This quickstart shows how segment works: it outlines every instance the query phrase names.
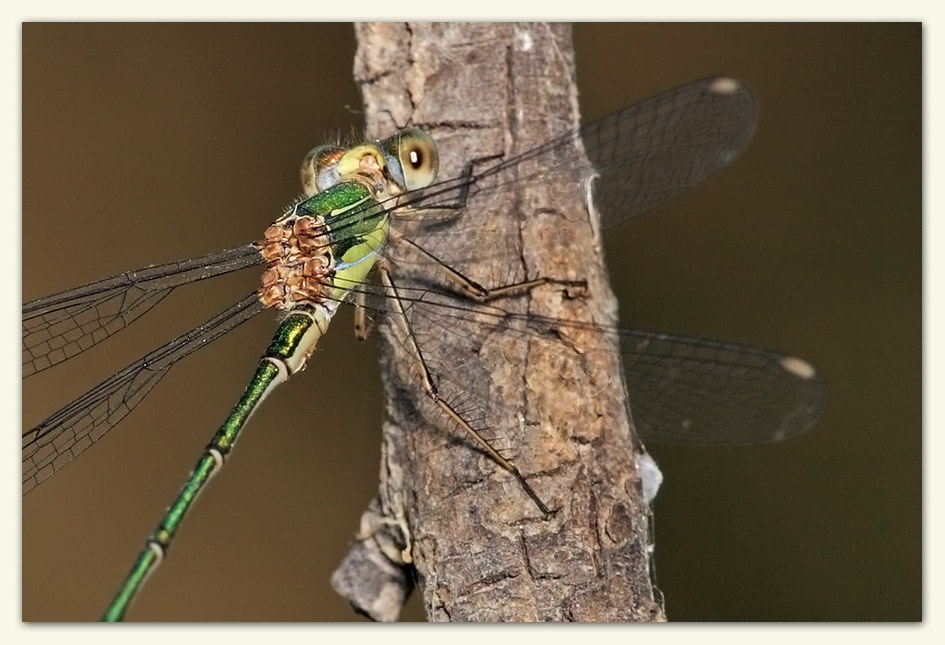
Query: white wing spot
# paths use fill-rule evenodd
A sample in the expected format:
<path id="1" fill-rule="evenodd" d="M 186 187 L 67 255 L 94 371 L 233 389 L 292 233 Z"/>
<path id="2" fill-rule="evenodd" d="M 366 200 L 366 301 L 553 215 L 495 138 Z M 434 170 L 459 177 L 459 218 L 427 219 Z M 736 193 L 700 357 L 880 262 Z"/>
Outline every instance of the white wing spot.
<path id="1" fill-rule="evenodd" d="M 816 370 L 811 364 L 804 360 L 796 357 L 782 357 L 779 362 L 782 368 L 789 373 L 801 379 L 806 380 L 813 378 L 816 374 Z"/>
<path id="2" fill-rule="evenodd" d="M 715 94 L 722 95 L 730 95 L 736 93 L 739 89 L 741 85 L 737 80 L 730 77 L 721 77 L 712 81 L 709 87 L 709 91 Z"/>

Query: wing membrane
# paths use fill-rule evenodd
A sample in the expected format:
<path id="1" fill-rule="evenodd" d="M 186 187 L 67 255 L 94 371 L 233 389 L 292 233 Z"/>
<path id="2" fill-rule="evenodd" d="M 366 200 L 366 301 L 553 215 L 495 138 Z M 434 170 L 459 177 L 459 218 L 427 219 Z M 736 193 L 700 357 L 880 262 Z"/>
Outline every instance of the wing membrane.
<path id="1" fill-rule="evenodd" d="M 558 342 L 561 334 L 571 331 L 593 331 L 599 338 L 588 351 L 617 351 L 621 353 L 631 412 L 638 434 L 647 441 L 711 445 L 734 445 L 780 441 L 806 432 L 821 418 L 827 403 L 827 385 L 811 366 L 799 358 L 742 344 L 554 319 L 511 311 L 503 305 L 473 303 L 435 290 L 420 290 L 400 287 L 401 301 L 419 344 L 428 349 L 429 366 L 436 377 L 454 383 L 454 393 L 469 406 L 482 405 L 483 409 L 473 414 L 484 428 L 492 424 L 484 408 L 503 408 L 502 402 L 489 401 L 489 374 L 470 374 L 478 362 L 471 358 L 479 353 L 484 338 L 500 329 L 503 334 L 519 337 L 521 355 L 509 355 L 508 360 L 523 360 L 529 342 L 541 341 Z M 393 309 L 381 304 L 388 315 L 396 315 Z M 449 362 L 435 357 L 449 355 Z"/>
<path id="2" fill-rule="evenodd" d="M 245 322 L 264 309 L 254 292 L 220 314 L 148 354 L 107 379 L 58 411 L 36 426 L 24 432 L 22 436 L 22 470 L 23 494 L 27 493 L 44 480 L 65 466 L 119 423 L 154 387 L 176 362 Z"/>
<path id="3" fill-rule="evenodd" d="M 677 88 L 614 113 L 581 129 L 568 133 L 510 159 L 497 161 L 463 175 L 414 192 L 399 203 L 414 209 L 434 209 L 465 204 L 467 198 L 490 192 L 510 189 L 511 185 L 535 181 L 584 181 L 598 174 L 596 202 L 601 212 L 602 227 L 610 228 L 650 211 L 686 192 L 735 160 L 750 140 L 757 118 L 757 106 L 753 95 L 747 87 L 734 79 L 721 77 L 706 79 Z M 576 153 L 580 145 L 585 151 L 591 165 L 580 165 Z"/>
<path id="4" fill-rule="evenodd" d="M 22 369 L 24 378 L 71 358 L 124 328 L 156 305 L 177 286 L 228 273 L 262 263 L 262 259 L 254 244 L 189 260 L 126 272 L 112 277 L 26 303 L 22 311 Z"/>

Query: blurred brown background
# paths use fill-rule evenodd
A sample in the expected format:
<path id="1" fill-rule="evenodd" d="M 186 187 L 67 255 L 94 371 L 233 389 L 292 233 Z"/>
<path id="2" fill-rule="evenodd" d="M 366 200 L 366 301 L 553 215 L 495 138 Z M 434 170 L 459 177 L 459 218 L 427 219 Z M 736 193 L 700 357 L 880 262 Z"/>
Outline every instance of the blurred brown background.
<path id="1" fill-rule="evenodd" d="M 657 575 L 671 620 L 917 620 L 921 619 L 921 24 L 588 24 L 575 26 L 578 78 L 585 121 L 693 79 L 720 72 L 741 77 L 755 90 L 762 110 L 755 139 L 737 164 L 672 206 L 609 234 L 608 261 L 625 325 L 745 342 L 804 356 L 829 378 L 832 399 L 823 421 L 808 436 L 780 445 L 721 450 L 650 446 L 667 479 L 656 503 Z M 23 299 L 28 300 L 131 268 L 200 255 L 253 240 L 299 191 L 296 167 L 309 146 L 360 124 L 358 92 L 352 82 L 353 30 L 347 24 L 24 24 L 23 29 Z M 355 616 L 329 588 L 328 578 L 356 531 L 359 514 L 376 487 L 381 400 L 374 346 L 353 342 L 346 312 L 305 372 L 275 393 L 258 412 L 221 477 L 204 494 L 158 573 L 150 581 L 128 617 L 137 620 L 349 620 Z M 23 620 L 97 620 L 144 540 L 244 385 L 275 325 L 266 313 L 175 368 L 113 434 L 23 500 Z M 256 274 L 241 275 L 181 289 L 131 329 L 71 362 L 23 383 L 23 424 L 28 428 L 122 366 L 255 289 Z M 406 618 L 423 618 L 415 602 Z"/>

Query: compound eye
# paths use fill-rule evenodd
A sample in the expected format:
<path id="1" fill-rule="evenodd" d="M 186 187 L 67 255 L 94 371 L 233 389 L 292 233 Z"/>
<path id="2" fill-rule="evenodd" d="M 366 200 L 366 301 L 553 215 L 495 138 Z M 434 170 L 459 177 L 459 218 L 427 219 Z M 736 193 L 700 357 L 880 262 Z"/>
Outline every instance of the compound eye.
<path id="1" fill-rule="evenodd" d="M 321 145 L 312 149 L 303 160 L 300 170 L 301 181 L 304 193 L 309 197 L 339 182 L 338 163 L 347 149 L 333 145 Z"/>
<path id="2" fill-rule="evenodd" d="M 413 190 L 431 185 L 435 181 L 438 170 L 438 151 L 432 138 L 424 131 L 414 128 L 402 130 L 398 138 L 397 154 L 404 174 L 405 188 L 409 190 Z"/>

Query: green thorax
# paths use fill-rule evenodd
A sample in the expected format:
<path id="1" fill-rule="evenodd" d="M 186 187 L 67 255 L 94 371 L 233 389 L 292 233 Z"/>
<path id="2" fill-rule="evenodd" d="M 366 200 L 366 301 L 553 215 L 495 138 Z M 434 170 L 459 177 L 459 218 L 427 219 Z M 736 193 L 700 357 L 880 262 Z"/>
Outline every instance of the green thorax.
<path id="1" fill-rule="evenodd" d="M 359 180 L 347 180 L 329 188 L 304 201 L 299 205 L 324 222 L 334 264 L 334 288 L 331 299 L 342 300 L 351 289 L 364 282 L 375 264 L 378 251 L 387 239 L 389 220 L 386 211 L 373 192 Z"/>
<path id="2" fill-rule="evenodd" d="M 270 265 L 264 275 L 260 296 L 266 305 L 287 309 L 303 304 L 327 304 L 331 309 L 345 299 L 354 288 L 365 281 L 377 258 L 377 253 L 387 238 L 389 218 L 379 199 L 390 197 L 383 182 L 369 182 L 360 174 L 329 187 L 297 204 L 270 226 L 260 246 L 261 253 Z"/>

